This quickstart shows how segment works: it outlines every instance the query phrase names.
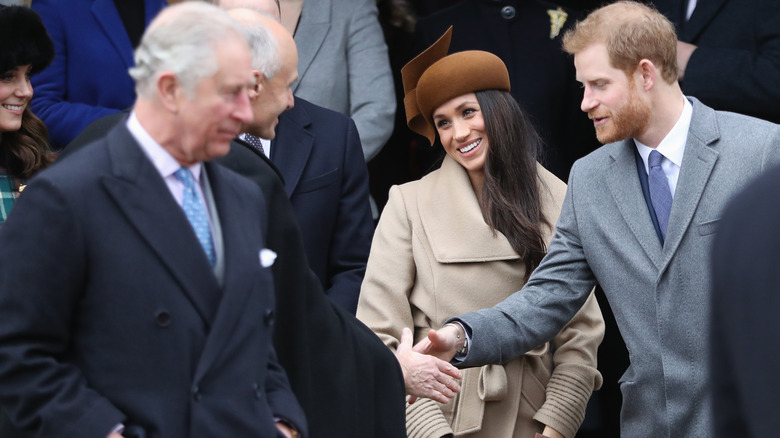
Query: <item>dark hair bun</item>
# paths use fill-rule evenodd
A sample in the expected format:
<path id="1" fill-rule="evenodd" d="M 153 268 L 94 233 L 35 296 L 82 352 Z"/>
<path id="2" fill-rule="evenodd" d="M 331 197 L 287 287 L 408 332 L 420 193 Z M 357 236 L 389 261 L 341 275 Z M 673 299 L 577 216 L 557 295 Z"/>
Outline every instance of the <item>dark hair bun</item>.
<path id="1" fill-rule="evenodd" d="M 30 8 L 21 6 L 0 6 L 0 73 L 10 70 L 23 65 L 32 65 L 33 73 L 38 72 L 50 64 L 54 56 L 54 47 L 39 15 Z"/>

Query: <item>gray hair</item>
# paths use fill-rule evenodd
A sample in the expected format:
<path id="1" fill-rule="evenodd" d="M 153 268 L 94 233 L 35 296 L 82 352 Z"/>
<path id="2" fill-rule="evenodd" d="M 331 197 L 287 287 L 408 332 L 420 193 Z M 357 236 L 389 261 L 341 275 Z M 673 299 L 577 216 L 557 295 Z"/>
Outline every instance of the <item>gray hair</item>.
<path id="1" fill-rule="evenodd" d="M 239 38 L 243 38 L 243 29 L 218 7 L 202 2 L 184 2 L 166 8 L 152 21 L 135 52 L 135 66 L 128 71 L 136 83 L 136 91 L 139 96 L 150 97 L 154 95 L 156 79 L 161 72 L 170 71 L 175 74 L 185 92 L 192 96 L 198 83 L 203 79 L 215 75 L 218 69 L 215 46 L 219 41 L 224 41 L 227 33 L 233 33 Z"/>
<path id="2" fill-rule="evenodd" d="M 278 43 L 271 33 L 263 24 L 256 20 L 252 19 L 250 20 L 238 20 L 239 25 L 242 29 L 243 34 L 248 42 L 252 56 L 252 65 L 254 69 L 260 71 L 266 79 L 272 79 L 282 67 L 282 61 L 279 54 Z M 252 7 L 248 7 L 242 6 L 229 9 L 247 9 L 256 12 L 273 20 L 275 19 L 259 9 Z"/>

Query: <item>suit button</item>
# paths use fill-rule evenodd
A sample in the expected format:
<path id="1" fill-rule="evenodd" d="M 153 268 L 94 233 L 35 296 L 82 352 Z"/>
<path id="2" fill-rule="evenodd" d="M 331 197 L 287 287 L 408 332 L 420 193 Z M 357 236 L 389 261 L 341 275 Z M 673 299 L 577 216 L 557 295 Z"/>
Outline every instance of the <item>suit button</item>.
<path id="1" fill-rule="evenodd" d="M 199 402 L 201 400 L 202 396 L 200 392 L 199 393 L 199 388 L 200 387 L 196 386 L 192 389 L 192 393 L 193 399 L 195 402 Z"/>
<path id="2" fill-rule="evenodd" d="M 157 324 L 161 327 L 167 327 L 170 323 L 170 315 L 168 312 L 164 311 L 159 311 L 156 315 L 156 320 Z"/>
<path id="3" fill-rule="evenodd" d="M 264 320 L 265 325 L 268 326 L 272 325 L 274 321 L 275 315 L 273 309 L 267 309 L 265 313 Z"/>
<path id="4" fill-rule="evenodd" d="M 506 6 L 501 9 L 501 16 L 505 19 L 509 20 L 513 19 L 516 15 L 516 9 L 512 6 Z"/>
<path id="5" fill-rule="evenodd" d="M 263 395 L 263 390 L 261 386 L 257 383 L 253 384 L 256 399 L 261 399 Z"/>

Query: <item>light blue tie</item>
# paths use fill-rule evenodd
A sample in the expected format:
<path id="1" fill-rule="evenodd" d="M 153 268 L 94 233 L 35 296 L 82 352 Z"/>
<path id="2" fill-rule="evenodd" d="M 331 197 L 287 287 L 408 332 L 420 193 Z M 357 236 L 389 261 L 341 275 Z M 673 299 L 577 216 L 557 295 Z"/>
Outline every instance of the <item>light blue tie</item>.
<path id="1" fill-rule="evenodd" d="M 196 183 L 192 174 L 187 168 L 181 168 L 175 172 L 175 176 L 183 183 L 184 187 L 182 207 L 186 216 L 194 230 L 197 237 L 201 244 L 212 267 L 216 264 L 216 256 L 210 228 L 208 219 L 208 215 L 205 204 L 198 196 L 196 189 Z"/>
<path id="2" fill-rule="evenodd" d="M 662 236 L 662 244 L 666 237 L 667 228 L 673 199 L 666 176 L 661 165 L 664 156 L 656 150 L 650 152 L 648 163 L 650 168 L 648 178 L 650 196 L 658 221 Z"/>

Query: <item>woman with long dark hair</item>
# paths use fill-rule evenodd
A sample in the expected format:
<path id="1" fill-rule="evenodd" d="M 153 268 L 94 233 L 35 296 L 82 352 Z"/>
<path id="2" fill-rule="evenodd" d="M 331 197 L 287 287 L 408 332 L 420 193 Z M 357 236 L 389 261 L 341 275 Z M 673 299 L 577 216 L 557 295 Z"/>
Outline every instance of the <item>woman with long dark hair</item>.
<path id="1" fill-rule="evenodd" d="M 52 43 L 38 15 L 29 8 L 18 6 L 0 6 L 0 224 L 4 223 L 15 201 L 24 188 L 26 180 L 53 162 L 54 156 L 49 147 L 47 130 L 43 122 L 32 113 L 29 107 L 33 92 L 29 77 L 47 66 L 53 58 L 54 51 Z"/>
<path id="2" fill-rule="evenodd" d="M 411 129 L 427 137 L 432 145 L 437 135 L 446 153 L 441 168 L 420 180 L 392 188 L 373 241 L 357 314 L 397 355 L 410 398 L 407 407 L 407 432 L 410 437 L 468 436 L 473 437 L 531 437 L 541 432 L 550 437 L 573 437 L 584 418 L 585 407 L 592 391 L 600 387 L 602 377 L 596 368 L 596 351 L 605 331 L 602 316 L 593 296 L 553 341 L 504 364 L 464 370 L 460 381 L 438 381 L 428 367 L 439 366 L 411 349 L 412 343 L 423 339 L 431 328 L 438 329 L 449 317 L 496 304 L 521 288 L 546 253 L 567 186 L 535 161 L 541 143 L 530 122 L 509 92 L 509 75 L 500 58 L 482 51 L 461 52 L 446 56 L 450 32 L 403 68 L 407 120 Z M 444 372 L 461 377 L 454 369 Z"/>

